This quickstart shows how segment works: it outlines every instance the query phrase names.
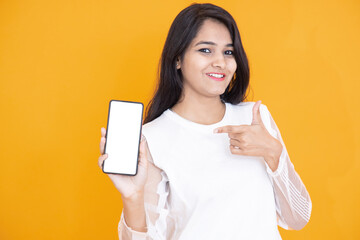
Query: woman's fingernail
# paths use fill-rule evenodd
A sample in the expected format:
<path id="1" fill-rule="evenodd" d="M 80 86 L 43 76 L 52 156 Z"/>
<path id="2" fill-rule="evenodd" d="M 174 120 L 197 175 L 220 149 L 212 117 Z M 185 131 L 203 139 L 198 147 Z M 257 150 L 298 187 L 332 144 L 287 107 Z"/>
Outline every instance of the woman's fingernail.
<path id="1" fill-rule="evenodd" d="M 220 131 L 218 129 L 214 129 L 213 131 L 214 133 L 218 133 Z"/>

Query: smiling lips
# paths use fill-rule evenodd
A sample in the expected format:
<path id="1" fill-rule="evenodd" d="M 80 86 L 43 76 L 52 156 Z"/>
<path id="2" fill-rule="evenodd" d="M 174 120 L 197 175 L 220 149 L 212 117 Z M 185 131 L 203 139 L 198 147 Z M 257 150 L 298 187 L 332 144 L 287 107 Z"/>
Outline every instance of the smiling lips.
<path id="1" fill-rule="evenodd" d="M 210 72 L 211 73 L 206 73 L 207 77 L 208 76 L 212 79 L 216 81 L 223 81 L 225 79 L 226 75 L 224 73 L 220 73 Z"/>

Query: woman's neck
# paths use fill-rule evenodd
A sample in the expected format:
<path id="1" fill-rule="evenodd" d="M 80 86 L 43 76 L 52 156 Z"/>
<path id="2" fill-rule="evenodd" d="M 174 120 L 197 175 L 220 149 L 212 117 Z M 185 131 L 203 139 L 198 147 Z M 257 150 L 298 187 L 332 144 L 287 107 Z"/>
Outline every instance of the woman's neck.
<path id="1" fill-rule="evenodd" d="M 225 104 L 221 101 L 220 97 L 216 98 L 200 98 L 202 99 L 197 98 L 185 97 L 178 101 L 171 109 L 174 112 L 186 119 L 196 123 L 207 125 L 213 124 L 219 122 L 223 119 L 226 109 Z"/>

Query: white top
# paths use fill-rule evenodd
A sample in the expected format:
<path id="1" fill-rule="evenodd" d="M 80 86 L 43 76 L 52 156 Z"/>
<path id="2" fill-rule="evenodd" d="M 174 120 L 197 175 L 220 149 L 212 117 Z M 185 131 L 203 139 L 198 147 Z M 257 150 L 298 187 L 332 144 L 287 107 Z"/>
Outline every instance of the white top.
<path id="1" fill-rule="evenodd" d="M 261 118 L 268 132 L 282 143 L 283 149 L 279 162 L 278 168 L 274 173 L 266 164 L 263 157 L 234 155 L 230 152 L 228 134 L 214 134 L 213 130 L 218 127 L 228 125 L 250 125 L 252 121 L 252 110 L 255 102 L 243 102 L 237 105 L 226 103 L 226 110 L 223 118 L 220 122 L 209 125 L 198 124 L 185 119 L 168 109 L 160 116 L 151 122 L 144 125 L 142 130 L 147 140 L 151 157 L 148 171 L 148 178 L 145 188 L 145 208 L 148 233 L 136 232 L 126 225 L 122 214 L 119 224 L 119 239 L 162 239 L 186 240 L 203 239 L 211 240 L 228 239 L 245 239 L 274 240 L 281 239 L 277 225 L 287 229 L 302 229 L 310 219 L 312 204 L 308 193 L 299 176 L 294 169 L 279 131 L 270 113 L 265 105 L 261 104 L 260 109 Z"/>

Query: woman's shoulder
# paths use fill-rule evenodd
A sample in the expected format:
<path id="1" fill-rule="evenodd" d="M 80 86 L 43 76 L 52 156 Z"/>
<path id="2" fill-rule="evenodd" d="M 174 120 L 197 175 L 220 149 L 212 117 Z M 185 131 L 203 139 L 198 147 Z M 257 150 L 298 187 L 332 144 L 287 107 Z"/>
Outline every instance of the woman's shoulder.
<path id="1" fill-rule="evenodd" d="M 142 126 L 143 132 L 149 134 L 156 133 L 157 135 L 161 135 L 162 132 L 166 132 L 173 127 L 171 122 L 167 116 L 166 118 L 167 113 L 166 112 L 170 110 L 166 110 L 158 117 L 151 121 L 146 123 Z"/>
<path id="2" fill-rule="evenodd" d="M 230 104 L 233 114 L 234 117 L 243 117 L 247 119 L 247 121 L 251 123 L 253 116 L 253 108 L 256 102 L 250 101 L 248 102 L 242 102 L 238 104 Z M 268 109 L 267 105 L 266 105 L 262 103 L 260 105 L 260 112 L 261 118 L 263 122 L 267 128 L 270 128 L 270 112 Z"/>
<path id="3" fill-rule="evenodd" d="M 158 117 L 149 122 L 145 123 L 143 126 L 145 128 L 155 128 L 162 125 L 165 121 L 166 123 L 165 113 L 167 110 L 165 111 Z"/>

